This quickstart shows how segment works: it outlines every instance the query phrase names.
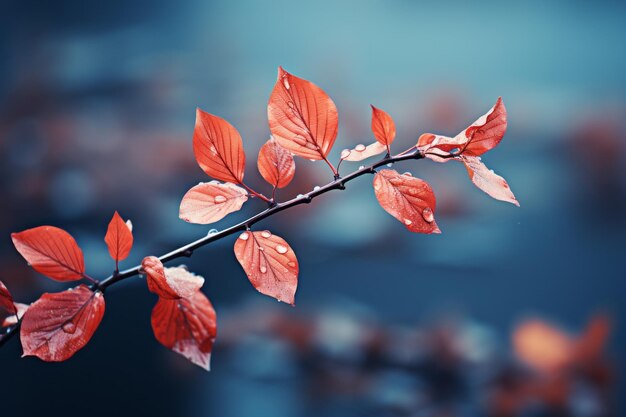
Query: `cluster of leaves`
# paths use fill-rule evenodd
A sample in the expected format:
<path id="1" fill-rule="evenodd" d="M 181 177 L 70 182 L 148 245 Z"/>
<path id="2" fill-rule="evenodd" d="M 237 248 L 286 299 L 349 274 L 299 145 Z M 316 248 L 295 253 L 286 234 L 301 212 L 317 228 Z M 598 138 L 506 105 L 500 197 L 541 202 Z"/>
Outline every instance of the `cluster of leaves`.
<path id="1" fill-rule="evenodd" d="M 278 78 L 270 96 L 267 110 L 271 137 L 260 149 L 256 164 L 261 175 L 272 187 L 270 198 L 243 183 L 246 158 L 240 133 L 224 119 L 197 109 L 192 148 L 200 168 L 214 180 L 194 186 L 184 195 L 180 207 L 180 219 L 201 225 L 213 223 L 240 209 L 249 198 L 255 197 L 266 202 L 269 209 L 288 208 L 288 204 L 312 198 L 317 190 L 284 203 L 276 202 L 276 190 L 287 186 L 295 176 L 294 156 L 326 162 L 333 172 L 334 180 L 330 185 L 343 185 L 338 169 L 327 159 L 338 133 L 338 112 L 331 98 L 320 88 L 279 68 Z M 6 327 L 21 323 L 21 338 L 25 356 L 33 355 L 47 361 L 61 361 L 69 358 L 89 341 L 103 317 L 105 305 L 103 291 L 107 287 L 85 274 L 83 254 L 76 242 L 66 231 L 50 226 L 42 226 L 11 235 L 16 249 L 37 272 L 59 281 L 75 281 L 85 279 L 92 282 L 57 294 L 45 294 L 30 306 L 15 304 L 5 286 L 0 287 L 0 306 L 4 312 Z M 384 162 L 393 162 L 407 156 L 426 157 L 438 162 L 456 160 L 464 163 L 474 184 L 496 199 L 518 204 L 505 180 L 492 172 L 481 161 L 479 156 L 498 145 L 506 130 L 506 109 L 499 98 L 491 110 L 454 138 L 431 134 L 422 135 L 416 145 L 392 158 L 391 147 L 396 135 L 395 123 L 389 114 L 373 106 L 371 128 L 376 141 L 368 146 L 362 144 L 342 151 L 338 167 L 344 161 L 358 161 L 385 153 Z M 204 368 L 209 369 L 210 354 L 216 334 L 216 314 L 210 302 L 200 290 L 205 280 L 182 267 L 166 268 L 156 256 L 145 257 L 138 271 L 146 276 L 149 290 L 160 297 L 152 313 L 152 328 L 158 341 Z M 286 241 L 268 230 L 252 231 L 246 222 L 246 228 L 235 241 L 234 253 L 253 286 L 261 293 L 293 306 L 298 282 L 299 267 L 295 252 Z M 382 208 L 398 220 L 410 231 L 421 233 L 441 233 L 435 220 L 436 200 L 432 188 L 421 179 L 389 169 L 375 170 L 376 164 L 366 168 L 362 167 L 353 175 L 374 172 L 373 186 L 375 195 Z M 124 222 L 116 211 L 108 227 L 105 241 L 115 264 L 114 278 L 119 275 L 118 263 L 127 257 L 133 244 L 132 225 Z"/>

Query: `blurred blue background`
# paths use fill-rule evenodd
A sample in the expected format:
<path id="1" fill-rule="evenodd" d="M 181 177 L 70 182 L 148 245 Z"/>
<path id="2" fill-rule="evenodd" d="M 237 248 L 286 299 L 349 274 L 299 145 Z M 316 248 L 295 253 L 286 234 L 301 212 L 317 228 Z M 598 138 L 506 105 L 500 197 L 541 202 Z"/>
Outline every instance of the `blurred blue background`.
<path id="1" fill-rule="evenodd" d="M 269 311 L 286 317 L 330 315 L 330 339 L 356 331 L 343 315 L 391 329 L 400 326 L 428 328 L 449 320 L 481 327 L 479 346 L 493 345 L 497 354 L 481 368 L 493 372 L 503 362 L 517 364 L 511 348 L 511 332 L 523 317 L 541 317 L 573 334 L 580 333 L 593 313 L 608 313 L 613 326 L 606 354 L 617 381 L 599 414 L 585 404 L 573 415 L 606 415 L 626 405 L 618 396 L 626 346 L 623 257 L 625 248 L 626 168 L 625 160 L 626 64 L 624 53 L 626 5 L 619 2 L 530 2 L 292 1 L 85 2 L 75 0 L 2 2 L 0 11 L 0 237 L 0 278 L 20 301 L 30 302 L 43 292 L 66 288 L 31 271 L 11 246 L 10 233 L 46 223 L 72 232 L 85 253 L 88 274 L 103 279 L 114 268 L 102 239 L 114 209 L 134 222 L 135 246 L 124 266 L 136 265 L 144 255 L 159 254 L 206 234 L 209 229 L 178 220 L 178 203 L 188 188 L 207 178 L 194 161 L 191 142 L 196 106 L 228 119 L 243 135 L 248 161 L 246 178 L 256 188 L 267 191 L 256 170 L 256 154 L 269 135 L 265 107 L 279 67 L 318 84 L 333 98 L 339 110 L 340 131 L 330 159 L 336 161 L 341 149 L 372 141 L 369 103 L 390 112 L 398 127 L 397 152 L 413 145 L 421 132 L 455 134 L 489 109 L 501 95 L 510 114 L 506 139 L 483 160 L 509 182 L 522 208 L 492 200 L 473 186 L 461 165 L 412 161 L 395 167 L 429 181 L 437 194 L 440 235 L 413 235 L 377 205 L 368 179 L 349 183 L 347 191 L 328 195 L 261 224 L 289 241 L 299 257 L 301 272 L 295 310 L 257 294 L 234 258 L 231 238 L 205 248 L 184 263 L 208 280 L 204 290 L 217 309 L 219 326 L 211 373 L 205 373 L 159 345 L 150 332 L 149 317 L 155 299 L 139 278 L 109 289 L 105 319 L 89 346 L 64 364 L 44 364 L 33 358 L 22 359 L 17 339 L 0 351 L 2 416 L 67 415 L 237 416 L 348 415 L 396 415 L 395 403 L 432 390 L 429 382 L 403 371 L 375 372 L 367 402 L 353 393 L 319 397 L 311 376 L 321 361 L 319 348 L 304 362 L 280 336 L 251 337 L 251 327 Z M 439 412 L 436 396 L 429 396 L 428 406 L 397 415 L 485 415 L 483 400 L 460 388 Z M 278 196 L 285 199 L 332 179 L 325 165 L 297 159 L 297 179 Z M 264 207 L 252 200 L 242 210 L 213 226 L 220 229 Z M 472 381 L 482 374 L 468 366 L 460 372 Z M 349 365 L 359 350 L 344 346 Z M 343 173 L 359 164 L 345 163 Z"/>

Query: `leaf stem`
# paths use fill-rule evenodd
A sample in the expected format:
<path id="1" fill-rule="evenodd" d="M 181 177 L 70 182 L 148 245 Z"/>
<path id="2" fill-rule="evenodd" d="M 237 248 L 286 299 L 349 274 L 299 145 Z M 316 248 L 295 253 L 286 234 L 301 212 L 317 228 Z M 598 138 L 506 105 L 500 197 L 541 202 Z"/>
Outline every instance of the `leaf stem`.
<path id="1" fill-rule="evenodd" d="M 244 187 L 250 194 L 268 203 L 271 201 L 271 200 L 266 197 L 262 194 L 257 192 L 250 187 L 245 184 L 246 183 L 241 182 L 240 185 Z"/>

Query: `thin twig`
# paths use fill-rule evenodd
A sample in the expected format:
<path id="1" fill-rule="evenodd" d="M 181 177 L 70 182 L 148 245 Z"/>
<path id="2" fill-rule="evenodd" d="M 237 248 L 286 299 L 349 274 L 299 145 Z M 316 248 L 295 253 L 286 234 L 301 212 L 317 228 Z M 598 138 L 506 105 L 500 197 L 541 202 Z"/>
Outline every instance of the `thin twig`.
<path id="1" fill-rule="evenodd" d="M 216 233 L 208 235 L 163 255 L 158 258 L 164 263 L 178 258 L 191 256 L 195 250 L 238 232 L 246 231 L 253 225 L 273 215 L 298 205 L 310 203 L 314 198 L 333 190 L 345 190 L 345 184 L 365 174 L 374 174 L 377 168 L 387 164 L 407 160 L 424 158 L 424 154 L 418 150 L 410 153 L 404 152 L 394 156 L 387 155 L 382 159 L 370 165 L 361 168 L 343 177 L 339 177 L 335 174 L 336 178 L 327 184 L 292 199 L 272 206 L 235 225 Z M 141 264 L 126 270 L 117 272 L 100 282 L 92 284 L 92 289 L 103 291 L 116 283 L 141 274 Z M 22 321 L 6 329 L 5 333 L 0 334 L 0 348 L 17 333 Z M 333 166 L 333 171 L 336 172 Z"/>

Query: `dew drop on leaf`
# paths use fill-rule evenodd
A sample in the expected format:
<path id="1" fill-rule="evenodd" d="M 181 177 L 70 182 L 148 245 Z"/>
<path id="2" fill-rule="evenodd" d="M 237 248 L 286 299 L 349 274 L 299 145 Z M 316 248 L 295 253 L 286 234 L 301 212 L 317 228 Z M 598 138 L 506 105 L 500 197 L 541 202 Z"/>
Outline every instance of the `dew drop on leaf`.
<path id="1" fill-rule="evenodd" d="M 214 202 L 219 204 L 224 202 L 228 199 L 224 196 L 222 195 L 218 195 L 214 197 Z"/>
<path id="2" fill-rule="evenodd" d="M 343 159 L 347 158 L 350 154 L 350 150 L 346 149 L 342 150 L 340 158 Z"/>
<path id="3" fill-rule="evenodd" d="M 248 240 L 249 236 L 249 233 L 247 232 L 243 232 L 239 237 L 239 239 L 244 240 L 244 241 Z"/>
<path id="4" fill-rule="evenodd" d="M 429 223 L 432 223 L 434 220 L 434 216 L 432 211 L 430 208 L 426 207 L 422 212 L 422 215 L 425 221 Z"/>
<path id="5" fill-rule="evenodd" d="M 71 334 L 75 333 L 76 329 L 76 325 L 72 322 L 68 322 L 62 326 L 62 330 L 66 333 Z"/>
<path id="6" fill-rule="evenodd" d="M 262 232 L 261 235 L 264 238 L 270 238 L 272 234 L 267 230 L 266 230 Z"/>
<path id="7" fill-rule="evenodd" d="M 413 222 L 409 219 L 404 219 L 404 224 L 407 225 L 411 225 Z"/>
<path id="8" fill-rule="evenodd" d="M 359 152 L 362 152 L 366 149 L 365 145 L 361 144 L 357 144 L 359 145 L 356 145 L 355 150 Z"/>
<path id="9" fill-rule="evenodd" d="M 277 245 L 275 248 L 275 249 L 278 253 L 282 254 L 286 253 L 288 249 L 285 246 L 281 245 Z"/>
<path id="10" fill-rule="evenodd" d="M 261 266 L 259 270 L 260 270 L 261 273 L 265 273 L 267 272 L 267 268 L 265 266 Z"/>

